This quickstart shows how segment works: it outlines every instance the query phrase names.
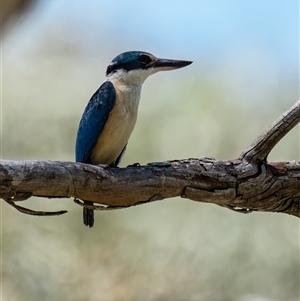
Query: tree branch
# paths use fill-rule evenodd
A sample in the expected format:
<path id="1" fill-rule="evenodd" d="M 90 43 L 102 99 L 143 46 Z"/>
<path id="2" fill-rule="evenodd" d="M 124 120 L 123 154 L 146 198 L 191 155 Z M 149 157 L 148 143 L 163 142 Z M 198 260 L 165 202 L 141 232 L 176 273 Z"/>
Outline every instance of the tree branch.
<path id="1" fill-rule="evenodd" d="M 255 211 L 281 212 L 300 217 L 300 164 L 295 162 L 287 162 L 267 163 L 266 159 L 269 153 L 273 148 L 300 120 L 300 100 L 292 108 L 285 113 L 268 129 L 253 142 L 236 160 L 222 161 L 210 158 L 191 159 L 152 163 L 142 166 L 134 165 L 123 168 L 110 168 L 105 165 L 97 166 L 79 163 L 50 161 L 0 161 L 0 197 L 24 213 L 45 215 L 50 213 L 33 211 L 16 205 L 15 201 L 21 201 L 33 196 L 56 198 L 74 197 L 77 204 L 99 210 L 118 209 L 165 199 L 178 196 L 200 202 L 213 203 L 226 208 L 244 213 Z M 96 208 L 82 203 L 78 199 L 87 200 L 103 205 Z M 50 214 L 62 214 L 63 212 L 51 212 Z"/>
<path id="2" fill-rule="evenodd" d="M 268 155 L 278 142 L 293 128 L 299 123 L 300 119 L 300 100 L 298 100 L 290 109 L 283 114 L 264 132 L 239 156 L 249 162 L 265 161 Z"/>

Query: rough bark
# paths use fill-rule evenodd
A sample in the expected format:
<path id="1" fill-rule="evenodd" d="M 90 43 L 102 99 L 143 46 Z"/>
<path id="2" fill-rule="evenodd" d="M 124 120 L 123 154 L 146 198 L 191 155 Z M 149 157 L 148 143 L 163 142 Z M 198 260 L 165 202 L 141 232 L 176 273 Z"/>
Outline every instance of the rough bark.
<path id="1" fill-rule="evenodd" d="M 66 211 L 54 212 L 36 212 L 17 205 L 16 201 L 25 200 L 32 196 L 55 198 L 74 197 L 76 203 L 83 206 L 79 199 L 89 200 L 102 205 L 94 207 L 88 205 L 87 207 L 100 210 L 117 209 L 160 200 L 177 196 L 200 202 L 213 203 L 237 211 L 245 213 L 256 211 L 281 212 L 300 217 L 300 164 L 296 162 L 283 162 L 267 163 L 267 156 L 273 148 L 300 120 L 300 100 L 286 112 L 262 134 L 242 153 L 238 159 L 227 161 L 222 161 L 211 158 L 197 158 L 151 163 L 144 166 L 134 165 L 123 168 L 110 168 L 104 165 L 95 166 L 81 163 L 49 161 L 0 161 L 0 196 L 19 211 L 29 214 L 44 215 L 62 214 Z"/>

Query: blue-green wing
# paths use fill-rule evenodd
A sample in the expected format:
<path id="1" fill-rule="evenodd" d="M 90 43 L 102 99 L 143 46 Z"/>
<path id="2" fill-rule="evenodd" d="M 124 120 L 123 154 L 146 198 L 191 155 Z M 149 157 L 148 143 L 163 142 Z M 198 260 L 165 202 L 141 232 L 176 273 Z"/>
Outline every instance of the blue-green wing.
<path id="1" fill-rule="evenodd" d="M 77 134 L 75 151 L 76 153 L 76 162 L 88 162 L 90 154 L 95 146 L 100 135 L 102 131 L 115 102 L 115 90 L 113 84 L 108 81 L 101 85 L 101 86 L 94 94 L 87 105 L 80 121 L 78 130 Z"/>

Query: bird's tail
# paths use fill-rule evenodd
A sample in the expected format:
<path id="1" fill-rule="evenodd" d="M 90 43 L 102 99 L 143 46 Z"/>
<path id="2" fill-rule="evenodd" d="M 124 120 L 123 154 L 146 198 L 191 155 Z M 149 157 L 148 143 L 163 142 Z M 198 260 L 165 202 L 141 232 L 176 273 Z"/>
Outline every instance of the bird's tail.
<path id="1" fill-rule="evenodd" d="M 93 227 L 94 223 L 94 210 L 90 209 L 84 207 L 83 210 L 83 221 L 85 225 L 91 227 L 89 228 Z M 84 201 L 85 204 L 91 204 L 91 202 L 88 202 Z"/>

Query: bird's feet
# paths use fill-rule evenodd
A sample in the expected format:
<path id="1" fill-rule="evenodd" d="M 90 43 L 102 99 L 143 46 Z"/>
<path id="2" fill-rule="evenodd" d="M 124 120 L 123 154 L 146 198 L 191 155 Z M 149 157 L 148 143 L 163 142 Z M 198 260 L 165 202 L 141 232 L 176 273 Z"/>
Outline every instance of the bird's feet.
<path id="1" fill-rule="evenodd" d="M 128 167 L 134 167 L 141 166 L 140 163 L 136 163 L 132 164 L 127 166 Z"/>

